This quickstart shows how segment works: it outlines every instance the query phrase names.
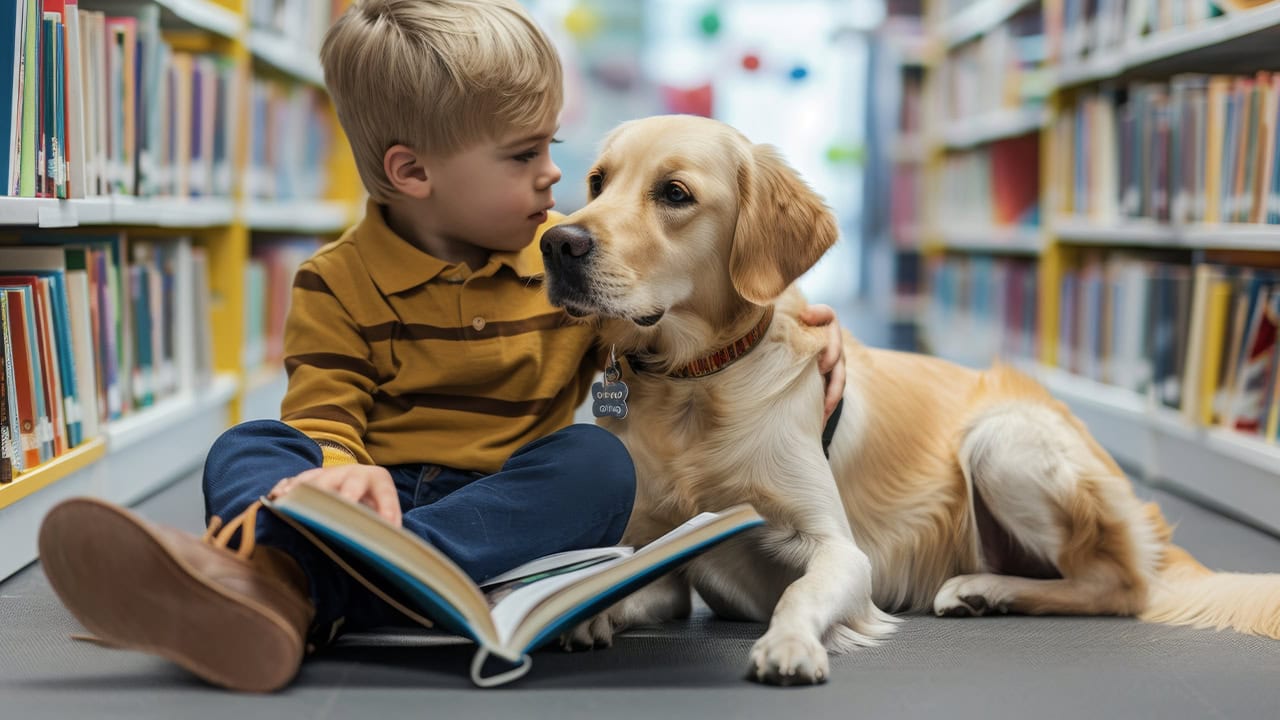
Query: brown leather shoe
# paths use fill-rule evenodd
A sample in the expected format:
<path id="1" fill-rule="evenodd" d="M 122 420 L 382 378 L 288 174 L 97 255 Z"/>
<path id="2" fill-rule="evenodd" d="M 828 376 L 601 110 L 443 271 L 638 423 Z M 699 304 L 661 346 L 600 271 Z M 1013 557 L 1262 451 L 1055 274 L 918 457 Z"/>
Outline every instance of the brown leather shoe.
<path id="1" fill-rule="evenodd" d="M 39 555 L 52 587 L 71 613 L 106 645 L 155 654 L 172 661 L 210 683 L 236 691 L 265 692 L 283 688 L 297 673 L 304 653 L 306 634 L 314 613 L 301 568 L 288 555 L 272 548 L 253 546 L 257 502 L 224 529 L 217 517 L 203 539 L 149 522 L 123 508 L 93 498 L 74 498 L 56 505 L 44 519 L 39 536 Z M 238 552 L 225 547 L 238 530 L 243 534 Z"/>

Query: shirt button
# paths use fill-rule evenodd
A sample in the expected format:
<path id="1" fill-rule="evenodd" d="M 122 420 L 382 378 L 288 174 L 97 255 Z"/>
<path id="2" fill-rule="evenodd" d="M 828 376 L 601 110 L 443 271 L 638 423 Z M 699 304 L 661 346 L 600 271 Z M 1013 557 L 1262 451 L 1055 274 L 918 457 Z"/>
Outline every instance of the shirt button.
<path id="1" fill-rule="evenodd" d="M 480 331 L 484 329 L 486 325 L 486 321 L 482 316 L 477 316 L 473 319 L 472 324 L 473 327 L 476 331 Z"/>

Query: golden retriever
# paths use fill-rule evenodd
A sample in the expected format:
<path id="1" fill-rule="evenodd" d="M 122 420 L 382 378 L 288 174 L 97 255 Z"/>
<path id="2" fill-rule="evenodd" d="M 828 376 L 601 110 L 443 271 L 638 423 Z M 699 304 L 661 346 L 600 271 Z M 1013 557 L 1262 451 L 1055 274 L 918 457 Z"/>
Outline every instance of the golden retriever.
<path id="1" fill-rule="evenodd" d="M 750 501 L 768 525 L 719 547 L 576 629 L 563 639 L 567 646 L 607 645 L 620 628 L 688 613 L 691 587 L 720 615 L 769 623 L 750 653 L 751 676 L 782 684 L 822 682 L 828 675 L 828 653 L 876 643 L 894 630 L 893 612 L 931 610 L 941 616 L 995 613 L 1117 615 L 1280 636 L 1280 576 L 1215 575 L 1170 541 L 1171 532 L 1156 506 L 1139 502 L 1123 472 L 1068 410 L 1032 380 L 1004 366 L 979 372 L 930 357 L 865 348 L 846 334 L 847 385 L 828 460 L 823 449 L 822 380 L 815 367 L 825 333 L 795 320 L 805 301 L 791 285 L 836 241 L 837 226 L 821 199 L 767 146 L 753 145 L 736 130 L 710 119 L 668 115 L 626 123 L 608 137 L 589 179 L 589 203 L 542 238 L 549 298 L 572 314 L 600 324 L 604 339 L 632 361 L 622 378 L 630 387 L 628 416 L 602 423 L 622 439 L 636 462 L 637 501 L 624 541 L 642 545 L 699 512 Z M 679 370 L 746 335 L 772 309 L 772 319 L 761 343 L 717 373 L 681 378 Z"/>

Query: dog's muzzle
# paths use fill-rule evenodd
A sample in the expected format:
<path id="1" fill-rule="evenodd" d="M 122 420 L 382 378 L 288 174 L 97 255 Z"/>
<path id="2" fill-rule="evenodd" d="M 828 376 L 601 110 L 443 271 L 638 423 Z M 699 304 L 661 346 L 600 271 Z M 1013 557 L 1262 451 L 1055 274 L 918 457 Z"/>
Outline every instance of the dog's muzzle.
<path id="1" fill-rule="evenodd" d="M 585 297 L 588 291 L 588 269 L 593 260 L 597 243 L 592 233 L 582 225 L 557 225 L 547 230 L 542 236 L 540 246 L 546 271 L 551 282 L 549 288 L 551 301 L 559 306 L 568 301 Z"/>

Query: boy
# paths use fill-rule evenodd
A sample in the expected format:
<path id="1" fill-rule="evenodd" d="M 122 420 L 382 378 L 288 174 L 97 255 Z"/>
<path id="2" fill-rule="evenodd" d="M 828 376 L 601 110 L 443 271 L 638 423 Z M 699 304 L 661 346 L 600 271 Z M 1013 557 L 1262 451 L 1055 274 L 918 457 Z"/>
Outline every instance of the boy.
<path id="1" fill-rule="evenodd" d="M 553 551 L 617 543 L 627 522 L 634 495 L 634 466 L 618 439 L 594 426 L 569 424 L 600 366 L 593 329 L 549 305 L 540 288 L 542 262 L 535 235 L 546 225 L 560 171 L 548 156 L 562 99 L 560 65 L 551 43 L 514 0 L 361 0 L 328 30 L 321 53 L 327 83 L 370 199 L 365 220 L 304 263 L 295 279 L 284 344 L 289 381 L 280 421 L 253 421 L 229 429 L 212 447 L 203 472 L 208 530 L 202 539 L 146 522 L 126 510 L 86 498 L 69 501 L 52 510 L 41 529 L 40 551 L 50 582 L 73 614 L 106 644 L 159 654 L 218 686 L 247 691 L 278 690 L 294 677 L 305 653 L 332 640 L 341 631 L 401 622 L 395 611 L 259 503 L 262 494 L 283 493 L 298 482 L 314 483 L 363 504 L 435 545 L 477 581 Z M 844 381 L 828 350 L 833 386 Z M 831 320 L 830 311 L 818 308 L 809 321 Z"/>

